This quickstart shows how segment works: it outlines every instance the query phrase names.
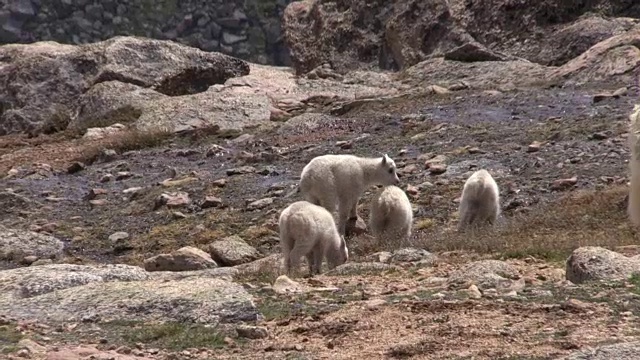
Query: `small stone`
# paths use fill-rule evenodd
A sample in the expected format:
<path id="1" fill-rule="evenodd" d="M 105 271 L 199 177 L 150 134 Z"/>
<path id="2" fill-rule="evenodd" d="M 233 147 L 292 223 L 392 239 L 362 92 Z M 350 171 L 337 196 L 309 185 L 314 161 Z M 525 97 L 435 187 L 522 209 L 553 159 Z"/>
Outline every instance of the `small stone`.
<path id="1" fill-rule="evenodd" d="M 214 181 L 213 180 L 212 185 L 213 185 L 217 187 L 224 187 L 226 184 L 227 180 L 225 179 L 219 179 Z"/>
<path id="2" fill-rule="evenodd" d="M 446 163 L 447 158 L 443 155 L 437 155 L 433 157 L 426 160 L 424 164 L 427 169 L 434 165 L 442 164 Z M 424 158 L 422 155 L 419 159 Z M 426 157 L 429 154 L 425 154 Z"/>
<path id="3" fill-rule="evenodd" d="M 118 172 L 115 177 L 115 179 L 116 181 L 123 180 L 130 178 L 134 175 L 133 174 L 129 172 L 125 171 L 121 172 Z"/>
<path id="4" fill-rule="evenodd" d="M 235 328 L 239 337 L 251 339 L 260 339 L 267 338 L 269 334 L 265 327 L 245 325 L 240 325 Z"/>
<path id="5" fill-rule="evenodd" d="M 401 173 L 404 174 L 411 174 L 417 172 L 418 170 L 417 166 L 414 164 L 410 164 L 401 169 Z"/>
<path id="6" fill-rule="evenodd" d="M 436 175 L 443 174 L 447 169 L 447 165 L 443 164 L 432 164 L 429 168 L 429 172 L 434 175 Z"/>
<path id="7" fill-rule="evenodd" d="M 209 268 L 215 268 L 219 265 L 211 258 L 209 254 L 197 248 L 190 246 L 186 246 L 175 251 L 169 254 L 162 254 L 149 258 L 144 261 L 144 268 L 148 271 L 188 271 L 201 270 Z"/>
<path id="8" fill-rule="evenodd" d="M 247 174 L 256 172 L 256 168 L 251 166 L 244 166 L 236 168 L 228 169 L 226 172 L 227 175 L 230 176 L 236 175 Z"/>
<path id="9" fill-rule="evenodd" d="M 108 240 L 113 243 L 115 243 L 123 241 L 128 239 L 130 235 L 126 232 L 125 232 L 119 231 L 121 232 L 116 232 L 112 234 L 108 237 Z"/>
<path id="10" fill-rule="evenodd" d="M 105 199 L 94 199 L 89 201 L 90 205 L 95 206 L 102 206 L 107 204 L 109 202 Z"/>
<path id="11" fill-rule="evenodd" d="M 107 194 L 108 192 L 107 190 L 99 188 L 94 188 L 90 190 L 86 197 L 89 200 L 95 199 L 97 196 Z"/>
<path id="12" fill-rule="evenodd" d="M 415 186 L 408 184 L 406 188 L 406 192 L 407 194 L 415 196 L 419 194 L 419 189 Z"/>
<path id="13" fill-rule="evenodd" d="M 204 202 L 199 206 L 204 209 L 209 208 L 221 207 L 220 206 L 222 205 L 222 201 L 220 198 L 213 196 L 206 196 Z"/>
<path id="14" fill-rule="evenodd" d="M 33 255 L 29 255 L 31 256 L 26 256 L 22 259 L 22 263 L 27 265 L 31 265 L 32 264 L 38 260 L 38 257 Z"/>
<path id="15" fill-rule="evenodd" d="M 269 111 L 270 109 L 270 121 L 277 122 L 284 122 L 290 118 L 292 116 L 286 111 L 273 106 L 270 106 Z"/>
<path id="16" fill-rule="evenodd" d="M 598 132 L 591 135 L 590 138 L 594 140 L 604 140 L 608 138 L 608 136 L 606 133 L 602 132 Z"/>
<path id="17" fill-rule="evenodd" d="M 542 145 L 542 143 L 538 141 L 534 141 L 534 142 L 529 145 L 528 144 L 527 151 L 529 153 L 538 152 L 540 149 Z"/>
<path id="18" fill-rule="evenodd" d="M 173 211 L 172 214 L 173 218 L 178 219 L 183 219 L 187 218 L 187 215 L 179 211 Z"/>
<path id="19" fill-rule="evenodd" d="M 469 154 L 473 154 L 484 153 L 486 152 L 482 150 L 477 147 L 472 147 L 468 149 Z"/>
<path id="20" fill-rule="evenodd" d="M 100 180 L 101 184 L 102 183 L 108 182 L 114 179 L 114 176 L 111 174 L 105 174 Z"/>
<path id="21" fill-rule="evenodd" d="M 261 199 L 257 200 L 256 200 L 252 202 L 247 205 L 247 210 L 250 211 L 262 209 L 268 206 L 273 204 L 275 198 L 269 197 Z"/>
<path id="22" fill-rule="evenodd" d="M 156 209 L 165 204 L 168 208 L 173 208 L 182 207 L 188 205 L 191 201 L 187 192 L 175 192 L 175 193 L 165 194 L 167 193 L 161 195 L 156 199 L 155 206 Z"/>
<path id="23" fill-rule="evenodd" d="M 573 176 L 575 177 L 564 179 L 559 179 L 554 181 L 551 185 L 551 190 L 557 190 L 557 191 L 569 189 L 577 184 L 577 177 Z"/>
<path id="24" fill-rule="evenodd" d="M 82 170 L 86 167 L 84 163 L 80 162 L 74 162 L 67 168 L 67 172 L 70 174 L 73 174 L 78 172 Z"/>

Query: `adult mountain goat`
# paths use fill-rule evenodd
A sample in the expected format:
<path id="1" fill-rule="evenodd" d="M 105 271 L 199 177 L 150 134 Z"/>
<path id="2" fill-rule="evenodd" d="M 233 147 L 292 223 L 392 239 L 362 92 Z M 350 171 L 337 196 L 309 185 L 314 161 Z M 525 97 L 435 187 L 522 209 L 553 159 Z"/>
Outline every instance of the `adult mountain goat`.
<path id="1" fill-rule="evenodd" d="M 396 172 L 396 163 L 386 154 L 379 158 L 367 158 L 344 154 L 335 155 L 329 154 L 313 158 L 302 170 L 299 189 L 305 200 L 323 207 L 333 214 L 337 205 L 338 217 L 338 230 L 340 234 L 345 235 L 347 220 L 357 218 L 357 204 L 363 192 L 368 188 L 374 185 L 392 185 L 400 182 Z"/>
<path id="2" fill-rule="evenodd" d="M 459 207 L 459 220 L 458 229 L 463 229 L 471 225 L 494 224 L 500 212 L 499 193 L 498 185 L 487 170 L 482 169 L 473 173 L 465 182 Z"/>
<path id="3" fill-rule="evenodd" d="M 322 207 L 306 201 L 298 201 L 291 204 L 281 212 L 279 219 L 280 242 L 284 260 L 285 271 L 289 275 L 298 269 L 301 257 L 305 255 L 309 263 L 310 276 L 320 273 L 323 258 L 327 259 L 329 270 L 348 261 L 348 250 L 344 238 L 339 234 L 332 214 Z"/>
<path id="4" fill-rule="evenodd" d="M 383 188 L 373 199 L 371 203 L 369 224 L 373 235 L 382 243 L 395 240 L 408 240 L 411 234 L 413 218 L 413 211 L 409 199 L 404 191 L 397 186 L 391 185 Z"/>
<path id="5" fill-rule="evenodd" d="M 630 122 L 628 138 L 628 144 L 631 153 L 631 157 L 629 161 L 629 165 L 631 174 L 630 179 L 630 185 L 627 211 L 631 222 L 636 226 L 640 226 L 640 161 L 639 136 L 638 132 L 640 131 L 640 105 L 635 105 L 632 113 L 629 117 Z"/>

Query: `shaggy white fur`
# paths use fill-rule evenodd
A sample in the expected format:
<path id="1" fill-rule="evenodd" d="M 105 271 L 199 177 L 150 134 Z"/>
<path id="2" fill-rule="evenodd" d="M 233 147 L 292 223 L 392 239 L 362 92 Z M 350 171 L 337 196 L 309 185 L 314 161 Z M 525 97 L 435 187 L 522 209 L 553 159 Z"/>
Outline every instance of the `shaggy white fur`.
<path id="1" fill-rule="evenodd" d="M 635 105 L 632 113 L 629 117 L 630 123 L 628 138 L 628 144 L 631 153 L 631 157 L 629 161 L 629 165 L 631 174 L 630 179 L 630 185 L 627 211 L 631 222 L 636 226 L 640 226 L 640 152 L 639 134 L 636 132 L 640 131 L 640 105 Z"/>
<path id="2" fill-rule="evenodd" d="M 371 204 L 369 224 L 373 235 L 381 242 L 396 239 L 408 240 L 411 234 L 413 218 L 413 211 L 409 199 L 404 191 L 397 186 L 391 185 L 383 188 L 373 199 Z"/>
<path id="3" fill-rule="evenodd" d="M 339 233 L 345 235 L 346 224 L 349 219 L 357 218 L 357 204 L 363 192 L 368 188 L 374 185 L 387 185 L 398 184 L 400 181 L 397 175 L 395 162 L 385 154 L 379 158 L 364 158 L 353 155 L 342 154 L 338 155 L 324 155 L 316 157 L 309 162 L 302 170 L 299 189 L 305 200 L 323 207 L 333 214 L 337 205 L 338 215 L 337 219 Z"/>
<path id="4" fill-rule="evenodd" d="M 488 171 L 482 169 L 473 173 L 465 182 L 459 207 L 459 220 L 458 229 L 463 229 L 471 225 L 494 224 L 500 212 L 499 193 L 498 185 Z"/>
<path id="5" fill-rule="evenodd" d="M 284 260 L 285 271 L 289 275 L 298 269 L 301 257 L 305 255 L 309 263 L 309 271 L 311 276 L 320 273 L 323 256 L 327 261 L 329 270 L 348 261 L 348 250 L 344 238 L 339 234 L 332 214 L 322 207 L 306 201 L 299 201 L 291 204 L 281 212 L 279 219 L 280 242 Z"/>

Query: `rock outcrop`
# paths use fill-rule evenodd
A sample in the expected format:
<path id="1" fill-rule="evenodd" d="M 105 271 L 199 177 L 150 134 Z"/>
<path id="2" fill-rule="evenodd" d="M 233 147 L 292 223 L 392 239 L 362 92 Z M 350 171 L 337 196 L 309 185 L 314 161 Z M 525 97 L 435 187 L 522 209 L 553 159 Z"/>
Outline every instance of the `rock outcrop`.
<path id="1" fill-rule="evenodd" d="M 68 44 L 80 44 L 100 41 L 119 35 L 142 36 L 162 40 L 171 40 L 206 51 L 215 51 L 263 64 L 288 65 L 287 50 L 281 38 L 280 18 L 285 7 L 291 0 L 277 1 L 273 0 L 237 2 L 220 0 L 204 2 L 193 0 L 151 2 L 147 1 L 133 2 L 125 0 L 99 1 L 44 1 L 17 0 L 0 3 L 0 44 L 21 42 L 26 43 L 38 41 L 55 41 Z"/>
<path id="2" fill-rule="evenodd" d="M 0 312 L 6 316 L 19 319 L 58 322 L 68 321 L 72 319 L 95 322 L 121 320 L 154 321 L 174 321 L 215 324 L 221 322 L 254 321 L 258 313 L 251 296 L 239 285 L 205 270 L 200 272 L 194 271 L 183 277 L 174 276 L 170 273 L 160 272 L 150 273 L 139 267 L 126 265 L 109 265 L 89 266 L 61 264 L 14 269 L 0 272 Z"/>
<path id="3" fill-rule="evenodd" d="M 53 42 L 43 42 L 27 45 L 12 44 L 0 47 L 0 59 L 3 63 L 0 73 L 0 97 L 3 105 L 0 109 L 0 135 L 26 131 L 34 134 L 64 129 L 76 113 L 83 114 L 83 108 L 77 108 L 78 97 L 102 82 L 117 81 L 132 89 L 143 89 L 155 92 L 152 98 L 157 99 L 163 95 L 174 97 L 204 92 L 212 85 L 224 83 L 229 78 L 249 74 L 249 65 L 244 61 L 218 53 L 208 53 L 172 42 L 130 37 L 116 37 L 102 42 L 79 46 L 63 45 Z"/>
<path id="4" fill-rule="evenodd" d="M 452 0 L 370 2 L 351 0 L 338 4 L 325 0 L 306 0 L 290 3 L 283 13 L 283 30 L 286 42 L 290 48 L 292 64 L 300 75 L 328 62 L 341 72 L 349 69 L 376 66 L 386 69 L 404 69 L 435 56 L 463 62 L 507 60 L 522 58 L 544 65 L 561 66 L 600 41 L 628 30 L 639 21 L 631 18 L 611 19 L 587 13 L 596 10 L 608 16 L 633 16 L 638 14 L 637 7 L 603 1 L 588 2 L 568 1 L 560 3 L 546 1 L 502 2 Z"/>

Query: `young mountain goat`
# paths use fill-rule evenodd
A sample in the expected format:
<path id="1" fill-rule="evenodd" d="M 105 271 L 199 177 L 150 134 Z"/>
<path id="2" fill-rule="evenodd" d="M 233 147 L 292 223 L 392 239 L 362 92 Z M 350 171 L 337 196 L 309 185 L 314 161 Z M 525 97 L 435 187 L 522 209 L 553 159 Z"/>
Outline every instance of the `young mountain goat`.
<path id="1" fill-rule="evenodd" d="M 413 211 L 409 199 L 404 191 L 397 186 L 391 185 L 383 188 L 373 199 L 371 203 L 369 224 L 373 235 L 377 238 L 379 243 L 400 239 L 405 241 L 409 240 L 411 234 L 413 218 Z"/>
<path id="2" fill-rule="evenodd" d="M 498 185 L 488 171 L 482 169 L 473 173 L 465 182 L 459 207 L 459 220 L 458 229 L 463 229 L 471 225 L 494 224 L 500 212 L 499 193 Z"/>
<path id="3" fill-rule="evenodd" d="M 348 261 L 348 251 L 345 240 L 338 232 L 333 216 L 324 208 L 305 201 L 299 201 L 291 204 L 281 212 L 279 219 L 280 242 L 284 260 L 285 271 L 289 275 L 297 270 L 302 256 L 306 256 L 309 263 L 310 276 L 320 273 L 323 257 L 327 259 L 329 270 Z"/>
<path id="4" fill-rule="evenodd" d="M 357 219 L 357 204 L 363 192 L 368 188 L 374 185 L 387 185 L 398 184 L 400 181 L 397 175 L 395 162 L 385 154 L 380 158 L 365 158 L 346 154 L 334 155 L 330 154 L 313 158 L 302 170 L 299 189 L 305 200 L 323 207 L 333 214 L 338 210 L 338 230 L 341 235 L 345 235 L 346 225 L 349 219 Z"/>

